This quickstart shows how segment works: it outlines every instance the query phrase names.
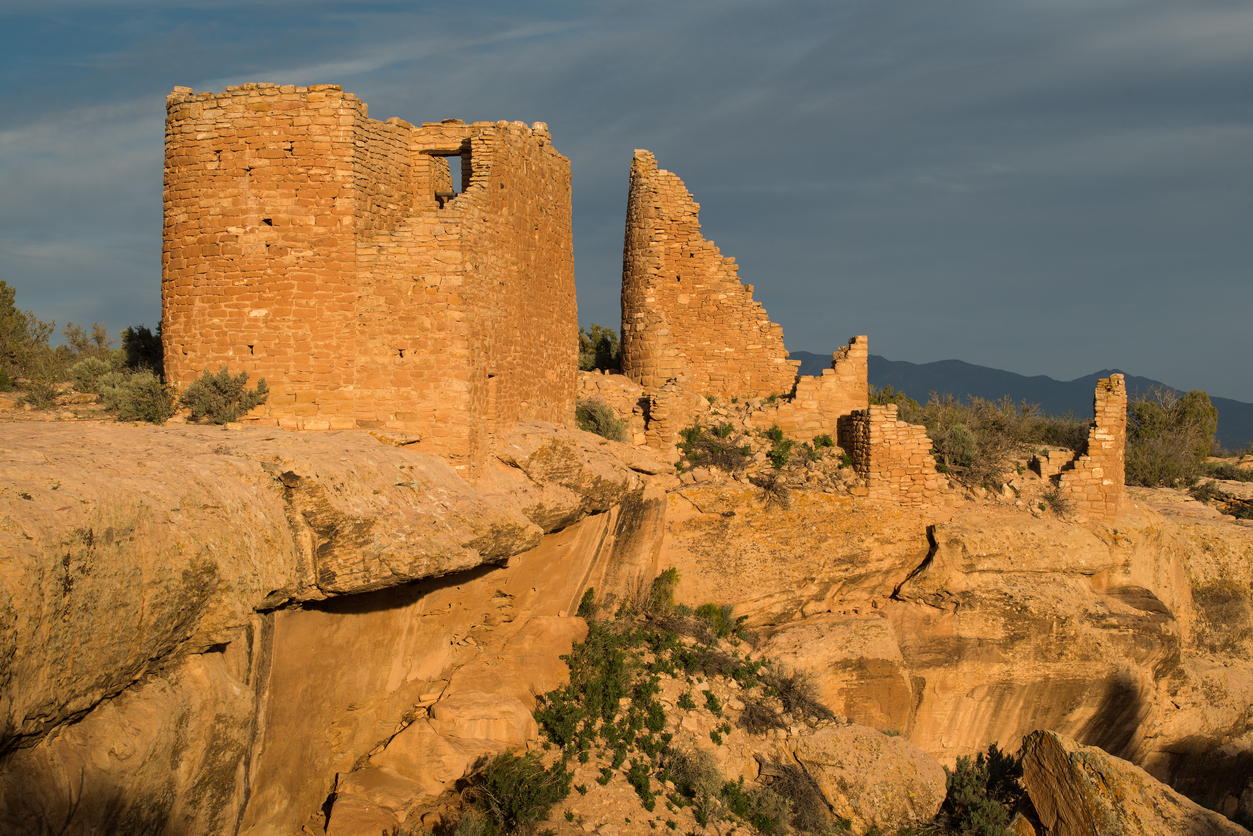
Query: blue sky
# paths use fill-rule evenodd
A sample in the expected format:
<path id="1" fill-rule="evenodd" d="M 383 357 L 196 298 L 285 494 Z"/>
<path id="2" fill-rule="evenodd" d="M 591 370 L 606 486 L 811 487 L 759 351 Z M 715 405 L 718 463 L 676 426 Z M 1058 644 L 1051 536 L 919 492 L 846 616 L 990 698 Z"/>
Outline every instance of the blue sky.
<path id="1" fill-rule="evenodd" d="M 0 31 L 0 277 L 16 287 L 18 303 L 45 319 L 122 326 L 158 320 L 164 97 L 174 85 L 213 91 L 241 82 L 335 83 L 366 101 L 374 118 L 546 121 L 574 172 L 575 253 L 581 321 L 618 325 L 621 251 L 628 174 L 633 148 L 646 148 L 683 179 L 701 205 L 704 233 L 736 260 L 793 350 L 827 351 L 864 332 L 874 354 L 918 363 L 949 358 L 1066 380 L 1109 367 L 1248 402 L 1253 396 L 1253 3 L 1087 0 L 738 2 L 734 0 L 426 3 L 417 2 L 4 0 Z"/>

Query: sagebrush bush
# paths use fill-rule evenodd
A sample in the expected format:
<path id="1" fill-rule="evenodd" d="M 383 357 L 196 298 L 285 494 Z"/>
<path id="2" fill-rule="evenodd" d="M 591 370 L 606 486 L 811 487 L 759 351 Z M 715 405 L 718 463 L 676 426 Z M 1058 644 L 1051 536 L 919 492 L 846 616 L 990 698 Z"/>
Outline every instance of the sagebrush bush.
<path id="1" fill-rule="evenodd" d="M 1081 449 L 1086 445 L 1087 427 L 1069 419 L 1045 418 L 1037 405 L 1013 402 L 1008 396 L 996 402 L 974 397 L 964 404 L 952 395 L 933 395 L 925 406 L 900 412 L 903 421 L 924 425 L 932 441 L 938 469 L 949 474 L 959 482 L 971 487 L 982 486 L 996 491 L 1003 483 L 1003 476 L 1013 460 L 1045 443 Z"/>
<path id="2" fill-rule="evenodd" d="M 762 490 L 762 502 L 767 510 L 773 509 L 788 510 L 791 506 L 791 491 L 784 476 L 777 469 L 760 474 L 752 479 L 752 483 Z"/>
<path id="3" fill-rule="evenodd" d="M 1194 390 L 1182 395 L 1172 390 L 1155 387 L 1146 392 L 1136 394 L 1129 402 L 1125 464 L 1127 484 L 1148 487 L 1191 486 L 1202 475 L 1204 463 L 1210 452 L 1217 421 L 1217 412 L 1204 391 Z"/>
<path id="4" fill-rule="evenodd" d="M 145 369 L 128 376 L 112 397 L 116 405 L 115 409 L 118 420 L 129 421 L 143 421 L 155 424 L 162 424 L 174 414 L 175 395 L 172 388 L 167 386 L 151 371 Z"/>
<path id="5" fill-rule="evenodd" d="M 1204 467 L 1205 475 L 1214 478 L 1228 481 L 1253 482 L 1253 469 L 1241 467 L 1225 462 L 1208 463 Z"/>
<path id="6" fill-rule="evenodd" d="M 834 714 L 818 698 L 817 687 L 809 671 L 773 669 L 762 678 L 775 691 L 785 710 L 797 717 L 815 720 L 834 719 Z"/>
<path id="7" fill-rule="evenodd" d="M 744 470 L 750 461 L 751 449 L 730 423 L 724 423 L 715 428 L 708 429 L 698 424 L 680 430 L 681 441 L 676 446 L 682 457 L 678 463 L 679 468 L 712 467 L 728 473 L 734 473 Z"/>
<path id="8" fill-rule="evenodd" d="M 614 410 L 602 399 L 581 399 L 576 406 L 576 424 L 579 429 L 598 435 L 612 441 L 622 441 L 626 440 L 627 421 L 618 418 Z"/>
<path id="9" fill-rule="evenodd" d="M 86 393 L 98 393 L 97 382 L 100 378 L 112 371 L 116 371 L 119 365 L 98 357 L 87 357 L 69 368 L 69 375 L 76 390 Z"/>
<path id="10" fill-rule="evenodd" d="M 1069 498 L 1056 486 L 1051 486 L 1043 492 L 1042 497 L 1043 503 L 1048 510 L 1060 517 L 1064 517 L 1069 515 L 1073 509 Z"/>
<path id="11" fill-rule="evenodd" d="M 809 773 L 795 763 L 783 763 L 777 761 L 762 770 L 774 777 L 768 787 L 779 796 L 787 801 L 791 810 L 791 824 L 797 831 L 819 834 L 831 829 L 832 817 L 825 798 Z"/>
<path id="12" fill-rule="evenodd" d="M 533 825 L 546 817 L 553 806 L 569 795 L 572 777 L 562 761 L 557 761 L 548 768 L 544 768 L 537 753 L 518 754 L 507 751 L 496 757 L 486 766 L 473 791 L 477 807 L 495 828 L 495 832 L 505 834 L 528 832 Z"/>
<path id="13" fill-rule="evenodd" d="M 227 367 L 223 366 L 215 373 L 205 370 L 199 379 L 193 382 L 182 395 L 180 405 L 189 410 L 191 421 L 210 421 L 217 424 L 229 423 L 267 400 L 268 389 L 264 378 L 259 379 L 256 389 L 246 389 L 248 374 L 244 371 L 232 377 Z"/>

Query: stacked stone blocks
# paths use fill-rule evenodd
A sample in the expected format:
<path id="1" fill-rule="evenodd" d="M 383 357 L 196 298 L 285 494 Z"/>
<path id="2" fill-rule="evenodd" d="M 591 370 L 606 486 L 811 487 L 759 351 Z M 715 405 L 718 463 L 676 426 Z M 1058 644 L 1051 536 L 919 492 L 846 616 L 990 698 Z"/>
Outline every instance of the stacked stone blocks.
<path id="1" fill-rule="evenodd" d="M 923 427 L 898 420 L 898 408 L 895 404 L 871 406 L 852 412 L 841 419 L 840 443 L 851 457 L 854 470 L 865 482 L 871 498 L 893 501 L 903 505 L 920 507 L 937 503 L 942 484 L 941 477 L 935 467 L 931 441 Z"/>
<path id="2" fill-rule="evenodd" d="M 827 435 L 834 439 L 838 437 L 838 417 L 868 407 L 868 338 L 864 335 L 851 338 L 848 345 L 840 348 L 833 355 L 831 367 L 818 376 L 801 376 L 797 379 L 794 396 L 778 403 L 771 418 L 787 435 L 800 441 L 811 441 L 818 436 Z"/>
<path id="3" fill-rule="evenodd" d="M 1125 492 L 1125 454 L 1127 419 L 1127 396 L 1124 376 L 1119 373 L 1098 382 L 1094 398 L 1094 419 L 1090 428 L 1086 448 L 1061 470 L 1057 477 L 1059 489 L 1078 515 L 1089 519 L 1102 520 L 1114 517 L 1120 510 Z"/>
<path id="4" fill-rule="evenodd" d="M 624 250 L 622 298 L 622 371 L 650 391 L 680 377 L 692 391 L 742 398 L 791 394 L 799 362 L 789 360 L 780 326 L 770 321 L 763 307 L 752 298 L 753 286 L 740 283 L 737 265 L 700 234 L 699 207 L 680 179 L 670 172 L 659 170 L 651 152 L 636 150 L 632 165 Z"/>
<path id="5" fill-rule="evenodd" d="M 572 254 L 569 163 L 552 148 L 544 124 L 433 122 L 416 127 L 398 119 L 370 120 L 364 103 L 333 85 L 302 87 L 249 84 L 215 95 L 177 87 L 168 99 L 163 267 L 163 330 L 167 379 L 184 388 L 204 370 L 223 366 L 267 379 L 272 395 L 252 418 L 296 429 L 375 427 L 421 434 L 424 448 L 452 457 L 462 466 L 485 460 L 498 433 L 520 420 L 572 421 L 576 382 L 577 321 Z M 461 189 L 453 190 L 448 156 L 462 158 Z"/>

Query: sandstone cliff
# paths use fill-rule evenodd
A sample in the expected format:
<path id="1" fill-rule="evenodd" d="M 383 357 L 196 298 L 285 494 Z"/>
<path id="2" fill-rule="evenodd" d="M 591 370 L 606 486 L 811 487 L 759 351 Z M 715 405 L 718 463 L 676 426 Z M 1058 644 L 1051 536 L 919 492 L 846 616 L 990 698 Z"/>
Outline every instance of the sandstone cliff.
<path id="1" fill-rule="evenodd" d="M 682 603 L 731 603 L 758 637 L 754 652 L 813 672 L 826 704 L 865 731 L 838 734 L 882 748 L 878 728 L 945 764 L 995 743 L 1010 751 L 1041 727 L 1102 748 L 1229 815 L 1252 804 L 1250 706 L 1253 702 L 1253 531 L 1164 492 L 1134 491 L 1116 520 L 1084 525 L 996 502 L 955 498 L 939 510 L 913 510 L 821 489 L 794 491 L 790 508 L 767 507 L 758 488 L 735 482 L 678 483 L 667 467 L 628 446 L 542 424 L 525 425 L 501 443 L 498 459 L 472 484 L 443 460 L 399 439 L 357 431 L 304 435 L 266 429 L 144 428 L 34 423 L 7 425 L 0 457 L 0 832 L 238 834 L 321 832 L 328 797 L 369 821 L 386 799 L 437 794 L 485 754 L 533 739 L 534 696 L 563 681 L 562 655 L 586 628 L 572 614 L 589 586 L 604 600 L 629 596 L 665 566 L 678 567 Z M 816 739 L 788 750 L 796 761 L 831 762 L 830 747 Z M 841 778 L 827 788 L 858 811 L 860 789 Z M 861 767 L 831 763 L 827 775 Z"/>

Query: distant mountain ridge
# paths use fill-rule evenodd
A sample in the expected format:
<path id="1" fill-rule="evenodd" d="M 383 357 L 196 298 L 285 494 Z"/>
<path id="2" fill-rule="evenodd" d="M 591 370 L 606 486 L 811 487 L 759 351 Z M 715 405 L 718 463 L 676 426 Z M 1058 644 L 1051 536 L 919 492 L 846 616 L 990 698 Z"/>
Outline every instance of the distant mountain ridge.
<path id="1" fill-rule="evenodd" d="M 878 388 L 888 386 L 924 403 L 932 392 L 949 393 L 963 399 L 973 396 L 998 400 L 1008 394 L 1013 400 L 1039 404 L 1045 413 L 1061 416 L 1068 412 L 1083 420 L 1091 419 L 1094 392 L 1097 381 L 1120 370 L 1104 370 L 1070 381 L 1059 381 L 1043 375 L 1028 376 L 954 360 L 946 360 L 923 364 L 889 360 L 878 355 L 870 355 L 868 367 L 869 383 Z M 1253 442 L 1253 404 L 1212 396 L 1211 401 L 1218 411 L 1217 435 L 1224 447 L 1237 450 Z M 796 351 L 791 353 L 791 358 L 801 360 L 800 374 L 817 375 L 830 366 L 832 356 Z M 1173 388 L 1151 378 L 1125 375 L 1129 395 L 1157 386 Z"/>

